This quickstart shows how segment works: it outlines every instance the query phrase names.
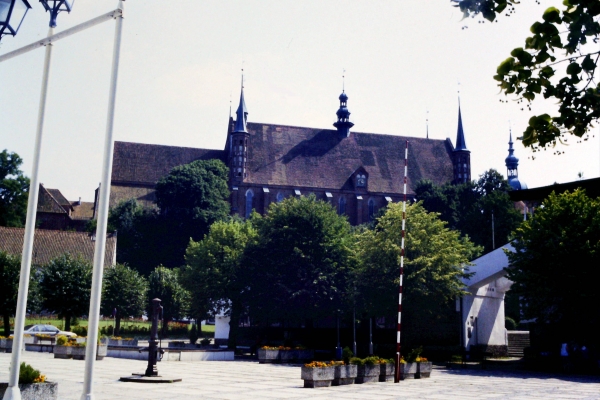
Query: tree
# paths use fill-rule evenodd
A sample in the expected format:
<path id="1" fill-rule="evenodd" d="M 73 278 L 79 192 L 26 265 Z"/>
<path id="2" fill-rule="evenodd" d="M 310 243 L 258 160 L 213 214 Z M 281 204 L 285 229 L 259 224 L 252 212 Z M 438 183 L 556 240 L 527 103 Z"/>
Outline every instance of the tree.
<path id="1" fill-rule="evenodd" d="M 241 296 L 248 283 L 242 278 L 241 267 L 242 257 L 247 246 L 257 239 L 257 233 L 249 220 L 232 219 L 227 221 L 219 221 L 211 225 L 209 232 L 202 241 L 197 242 L 191 241 L 186 252 L 186 265 L 182 274 L 182 284 L 191 294 L 191 312 L 198 321 L 215 312 L 223 311 L 230 316 L 230 324 L 229 343 L 230 347 L 235 348 L 240 316 L 244 309 Z"/>
<path id="2" fill-rule="evenodd" d="M 455 229 L 467 236 L 475 243 L 484 247 L 485 252 L 491 251 L 496 247 L 508 242 L 511 233 L 520 223 L 522 218 L 507 194 L 511 187 L 502 175 L 494 169 L 490 169 L 482 174 L 477 181 L 458 185 L 447 184 L 440 187 L 435 185 L 430 181 L 419 181 L 415 187 L 416 199 L 423 201 L 423 205 L 428 211 L 439 213 L 441 219 L 447 222 L 450 229 Z"/>
<path id="3" fill-rule="evenodd" d="M 587 339 L 596 342 L 595 333 L 600 326 L 600 314 L 597 305 L 600 300 L 600 294 L 596 288 L 598 266 L 600 265 L 600 199 L 590 199 L 583 190 L 558 194 L 553 193 L 536 209 L 532 218 L 525 222 L 516 230 L 514 240 L 515 252 L 507 252 L 510 262 L 507 277 L 514 282 L 510 290 L 520 297 L 522 310 L 525 319 L 536 319 L 539 324 L 553 324 L 551 331 L 563 336 L 560 340 Z"/>
<path id="4" fill-rule="evenodd" d="M 594 79 L 600 53 L 595 45 L 587 43 L 591 40 L 596 45 L 600 32 L 600 0 L 565 0 L 563 10 L 552 7 L 545 10 L 540 21 L 536 21 L 531 27 L 532 36 L 526 38 L 524 46 L 516 48 L 511 52 L 511 56 L 501 63 L 494 78 L 505 95 L 514 95 L 521 103 L 524 99 L 530 104 L 538 94 L 547 99 L 553 99 L 559 106 L 557 115 L 553 116 L 546 114 L 532 116 L 522 138 L 523 144 L 531 147 L 536 151 L 546 147 L 556 145 L 557 141 L 566 142 L 568 134 L 580 138 L 584 137 L 589 130 L 593 121 L 600 117 L 600 85 Z M 514 5 L 520 3 L 516 0 L 452 0 L 463 12 L 465 17 L 480 14 L 490 21 L 494 21 L 498 15 L 508 9 L 507 16 L 514 11 Z"/>
<path id="5" fill-rule="evenodd" d="M 148 282 L 136 271 L 123 264 L 118 264 L 113 267 L 106 270 L 104 275 L 103 290 L 101 306 L 101 312 L 105 315 L 114 315 L 115 319 L 115 326 L 114 333 L 117 337 L 120 332 L 120 323 L 122 318 L 132 316 L 139 317 L 144 312 L 147 300 Z"/>
<path id="6" fill-rule="evenodd" d="M 90 295 L 90 291 L 92 280 L 92 267 L 91 263 L 80 256 L 72 256 L 68 252 L 52 260 L 42 268 L 41 281 L 40 283 L 44 307 L 48 310 L 58 313 L 59 317 L 65 319 L 65 330 L 70 330 L 71 322 L 71 318 L 89 313 Z"/>
<path id="7" fill-rule="evenodd" d="M 191 163 L 173 168 L 170 173 L 159 181 L 156 186 L 156 201 L 160 211 L 160 217 L 158 229 L 164 233 L 160 247 L 162 250 L 160 262 L 169 267 L 178 267 L 184 264 L 184 254 L 190 239 L 201 240 L 213 222 L 224 219 L 229 215 L 228 167 L 219 160 L 198 160 Z"/>
<path id="8" fill-rule="evenodd" d="M 420 202 L 406 206 L 406 233 L 403 290 L 403 326 L 408 326 L 412 341 L 428 329 L 434 329 L 431 324 L 437 320 L 448 318 L 449 305 L 456 297 L 464 294 L 462 279 L 468 277 L 468 263 L 478 255 L 481 248 L 470 242 L 468 238 L 460 236 L 459 232 L 448 229 L 437 213 L 429 213 Z M 356 255 L 358 262 L 355 280 L 358 294 L 357 304 L 360 310 L 369 316 L 392 316 L 394 321 L 397 311 L 402 232 L 402 203 L 394 203 L 389 205 L 385 214 L 377 220 L 375 230 L 368 230 L 359 235 Z"/>
<path id="9" fill-rule="evenodd" d="M 256 320 L 275 319 L 288 319 L 297 321 L 334 315 L 341 309 L 346 300 L 352 260 L 350 225 L 345 217 L 339 216 L 329 203 L 316 200 L 315 195 L 306 197 L 289 198 L 279 203 L 273 203 L 264 217 L 254 214 L 253 221 L 258 233 L 258 239 L 249 245 L 242 261 L 244 278 L 248 284 L 248 288 L 244 295 L 250 307 L 250 313 Z"/>
<path id="10" fill-rule="evenodd" d="M 4 336 L 8 337 L 10 334 L 10 316 L 15 314 L 16 309 L 19 281 L 20 263 L 20 259 L 0 250 L 0 309 L 2 314 L 4 327 Z"/>
<path id="11" fill-rule="evenodd" d="M 174 319 L 182 317 L 187 310 L 189 299 L 189 293 L 180 285 L 179 270 L 175 269 L 170 269 L 160 265 L 149 275 L 149 287 L 146 308 L 148 315 L 151 316 L 152 312 L 152 299 L 159 298 L 163 309 L 163 337 L 166 337 L 168 332 L 168 323 Z"/>
<path id="12" fill-rule="evenodd" d="M 25 224 L 27 203 L 28 199 L 29 179 L 24 176 L 19 168 L 23 161 L 17 153 L 9 153 L 4 149 L 0 154 L 0 226 L 21 227 Z"/>

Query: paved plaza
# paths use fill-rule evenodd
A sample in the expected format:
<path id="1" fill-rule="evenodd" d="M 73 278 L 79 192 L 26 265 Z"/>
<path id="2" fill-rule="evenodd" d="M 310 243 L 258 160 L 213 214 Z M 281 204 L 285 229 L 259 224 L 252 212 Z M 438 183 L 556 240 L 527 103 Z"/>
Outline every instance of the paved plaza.
<path id="1" fill-rule="evenodd" d="M 408 380 L 398 383 L 376 383 L 314 389 L 304 389 L 299 366 L 265 365 L 247 361 L 223 362 L 169 362 L 159 363 L 159 371 L 163 376 L 183 378 L 182 382 L 170 384 L 123 383 L 118 381 L 119 377 L 145 370 L 145 363 L 141 361 L 109 358 L 96 362 L 95 387 L 94 393 L 97 400 L 120 399 L 127 400 L 150 399 L 318 399 L 543 399 L 600 399 L 600 377 L 589 377 L 491 371 L 434 369 L 430 379 Z M 54 359 L 52 354 L 25 352 L 22 358 L 48 376 L 48 380 L 59 382 L 59 400 L 79 400 L 82 386 L 84 361 Z M 7 382 L 10 354 L 0 354 L 0 381 Z"/>

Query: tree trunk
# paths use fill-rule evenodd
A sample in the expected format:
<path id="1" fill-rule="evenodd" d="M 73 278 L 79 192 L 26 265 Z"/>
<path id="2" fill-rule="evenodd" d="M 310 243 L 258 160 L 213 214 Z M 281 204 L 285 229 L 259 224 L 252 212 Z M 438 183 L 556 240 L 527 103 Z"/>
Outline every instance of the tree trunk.
<path id="1" fill-rule="evenodd" d="M 10 335 L 10 316 L 7 311 L 3 315 L 4 331 L 4 335 L 5 337 L 9 337 Z"/>
<path id="2" fill-rule="evenodd" d="M 70 331 L 71 327 L 71 315 L 69 314 L 65 314 L 65 331 Z"/>
<path id="3" fill-rule="evenodd" d="M 239 301 L 235 300 L 231 300 L 231 307 L 230 320 L 229 325 L 230 323 L 230 328 L 228 342 L 228 348 L 235 350 L 237 345 L 237 340 L 239 329 L 239 323 L 241 311 L 241 308 L 239 304 Z"/>
<path id="4" fill-rule="evenodd" d="M 161 338 L 164 339 L 168 337 L 168 324 L 170 320 L 171 319 L 164 319 L 162 328 L 160 331 L 161 333 Z M 158 328 L 160 329 L 160 327 Z M 160 323 L 160 320 L 159 321 Z"/>
<path id="5" fill-rule="evenodd" d="M 120 328 L 121 318 L 119 314 L 117 313 L 115 317 L 115 321 L 114 336 L 119 336 L 120 334 Z"/>

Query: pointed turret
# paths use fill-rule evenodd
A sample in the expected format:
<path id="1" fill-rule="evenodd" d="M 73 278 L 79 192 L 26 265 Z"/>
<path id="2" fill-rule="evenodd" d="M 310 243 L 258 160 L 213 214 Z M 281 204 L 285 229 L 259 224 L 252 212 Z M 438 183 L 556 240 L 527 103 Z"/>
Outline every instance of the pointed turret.
<path id="1" fill-rule="evenodd" d="M 247 133 L 247 127 L 246 129 L 248 111 L 245 104 L 244 95 L 243 76 L 242 78 L 242 85 L 239 104 L 238 108 L 236 112 L 236 121 L 234 129 L 234 132 L 240 132 Z"/>
<path id="2" fill-rule="evenodd" d="M 509 138 L 509 155 L 505 160 L 505 164 L 507 168 L 507 179 L 509 184 L 513 190 L 527 189 L 527 185 L 524 183 L 519 181 L 518 176 L 518 166 L 519 160 L 514 154 L 512 135 L 512 131 L 510 129 Z"/>
<path id="3" fill-rule="evenodd" d="M 458 184 L 469 182 L 471 180 L 470 157 L 470 152 L 467 148 L 464 133 L 460 103 L 460 99 L 459 99 L 458 122 L 456 145 L 453 151 L 454 177 L 453 183 Z"/>
<path id="4" fill-rule="evenodd" d="M 340 103 L 340 107 L 336 113 L 338 120 L 333 125 L 343 137 L 348 137 L 350 132 L 350 128 L 354 127 L 354 123 L 350 122 L 350 113 L 347 107 L 347 103 L 348 97 L 344 90 L 339 97 Z"/>
<path id="5" fill-rule="evenodd" d="M 249 135 L 247 128 L 247 121 L 248 111 L 245 103 L 244 94 L 244 86 L 243 75 L 239 105 L 236 111 L 236 119 L 235 124 L 231 133 L 229 146 L 230 150 L 229 156 L 230 164 L 230 169 L 233 181 L 243 181 L 247 176 L 247 158 L 248 152 L 247 150 Z"/>

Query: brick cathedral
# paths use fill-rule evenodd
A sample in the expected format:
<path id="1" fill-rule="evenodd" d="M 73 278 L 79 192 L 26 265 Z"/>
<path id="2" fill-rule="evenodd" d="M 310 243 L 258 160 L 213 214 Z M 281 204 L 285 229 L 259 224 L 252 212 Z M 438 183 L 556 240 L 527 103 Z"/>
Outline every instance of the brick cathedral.
<path id="1" fill-rule="evenodd" d="M 196 160 L 219 159 L 231 169 L 229 178 L 231 213 L 246 218 L 253 209 L 260 213 L 265 213 L 270 203 L 282 201 L 286 197 L 314 194 L 317 198 L 329 202 L 354 225 L 370 221 L 380 208 L 403 199 L 404 148 L 407 139 L 409 143 L 407 191 L 409 198 L 414 196 L 413 186 L 421 179 L 428 179 L 439 185 L 449 182 L 459 183 L 471 181 L 470 154 L 465 141 L 461 113 L 459 106 L 456 146 L 449 139 L 441 140 L 411 137 L 404 132 L 396 132 L 392 135 L 354 132 L 347 105 L 348 97 L 344 91 L 339 97 L 340 104 L 333 130 L 249 122 L 243 86 L 234 121 L 230 116 L 223 150 L 217 150 L 124 142 L 115 141 L 110 204 L 111 208 L 123 200 L 134 198 L 147 207 L 154 207 L 155 184 L 173 168 Z"/>

